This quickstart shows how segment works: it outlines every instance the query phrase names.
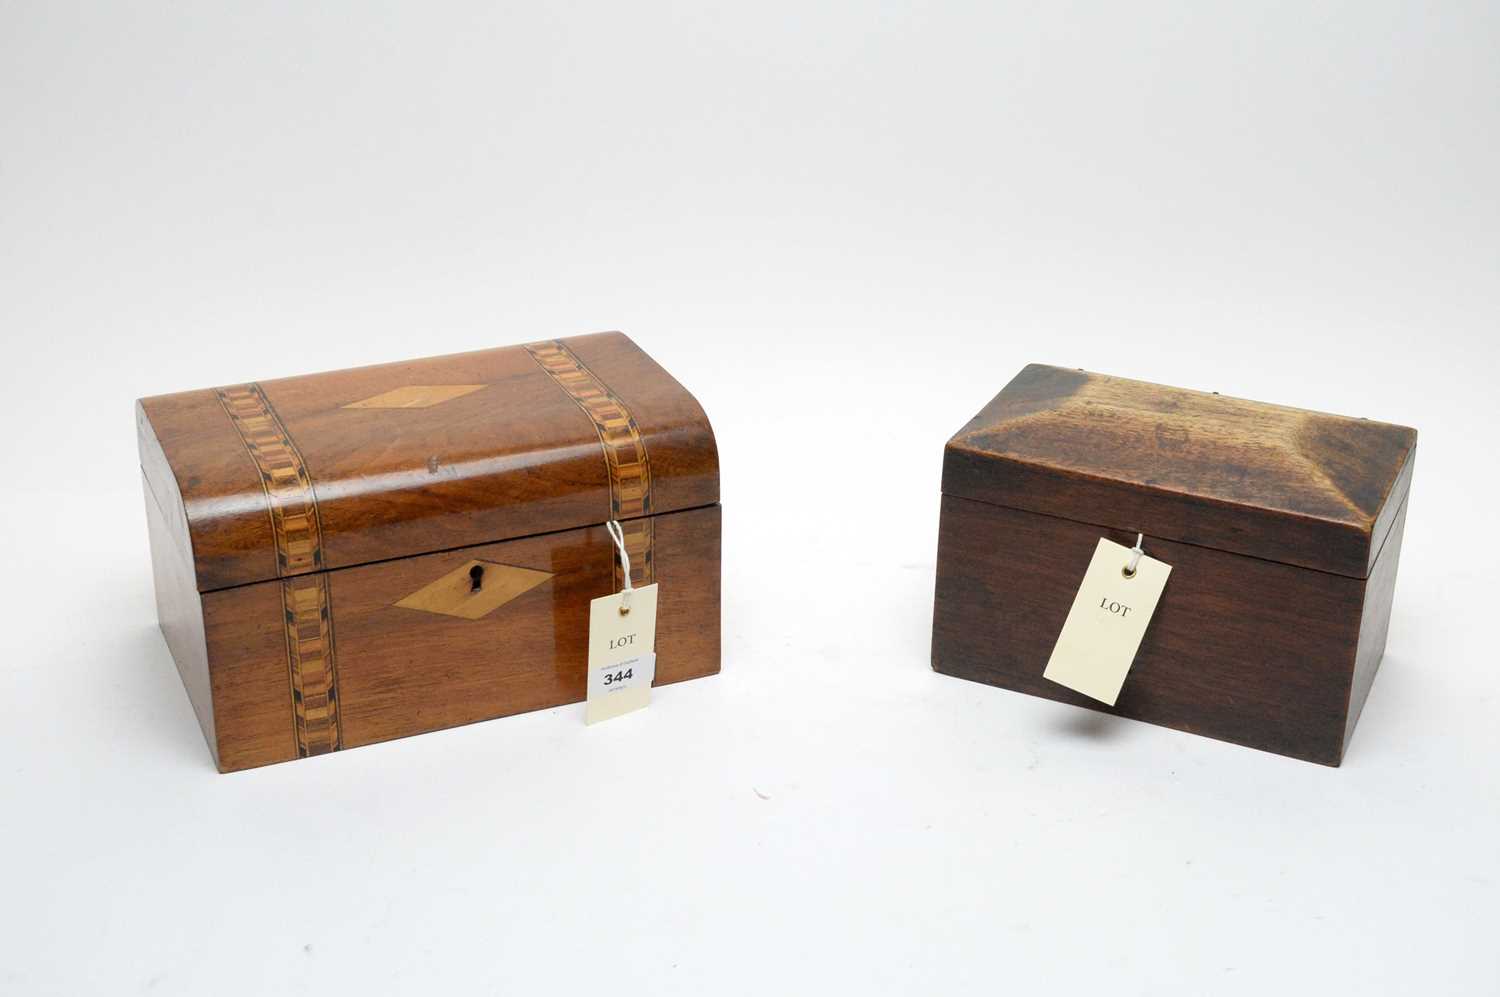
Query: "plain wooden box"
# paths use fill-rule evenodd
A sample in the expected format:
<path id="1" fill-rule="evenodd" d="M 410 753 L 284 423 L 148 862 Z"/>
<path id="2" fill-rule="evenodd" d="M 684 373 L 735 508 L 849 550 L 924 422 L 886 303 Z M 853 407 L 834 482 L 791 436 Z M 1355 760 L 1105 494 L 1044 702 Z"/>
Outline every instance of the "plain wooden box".
<path id="1" fill-rule="evenodd" d="M 605 521 L 622 522 L 635 585 L 659 582 L 656 685 L 712 674 L 719 669 L 720 518 L 717 451 L 709 422 L 691 395 L 626 336 L 611 333 L 142 399 L 135 408 L 160 625 L 220 770 L 232 771 L 584 699 L 589 600 L 618 590 L 624 579 Z"/>
<path id="2" fill-rule="evenodd" d="M 1031 364 L 951 440 L 945 450 L 932 660 L 939 672 L 1320 763 L 1340 765 L 1384 652 L 1418 434 L 1409 428 L 1251 402 L 1055 367 Z M 1146 552 L 1174 568 L 1117 703 L 1112 708 L 1042 678 L 1043 671 L 1100 536 L 1130 546 L 1144 532 Z"/>

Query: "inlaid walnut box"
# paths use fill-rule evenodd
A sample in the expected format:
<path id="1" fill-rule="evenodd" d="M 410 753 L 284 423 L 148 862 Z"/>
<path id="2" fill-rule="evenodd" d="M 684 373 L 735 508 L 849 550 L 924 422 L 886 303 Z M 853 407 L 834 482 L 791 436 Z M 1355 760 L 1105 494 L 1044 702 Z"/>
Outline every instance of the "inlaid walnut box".
<path id="1" fill-rule="evenodd" d="M 581 700 L 585 697 L 589 600 L 620 590 L 623 579 L 606 521 L 621 521 L 634 584 L 659 583 L 656 685 L 708 675 L 719 671 L 720 529 L 718 458 L 713 434 L 702 408 L 682 386 L 624 335 L 608 333 L 437 358 L 146 398 L 136 408 L 159 621 L 220 771 L 237 770 Z"/>
<path id="2" fill-rule="evenodd" d="M 948 443 L 945 451 L 932 661 L 939 672 L 1329 765 L 1340 764 L 1384 652 L 1418 434 L 1412 428 L 1257 403 L 1049 366 L 1026 368 Z M 1172 566 L 1172 573 L 1114 708 L 1043 679 L 1044 669 L 1101 536 L 1130 547 L 1140 532 L 1146 554 Z"/>

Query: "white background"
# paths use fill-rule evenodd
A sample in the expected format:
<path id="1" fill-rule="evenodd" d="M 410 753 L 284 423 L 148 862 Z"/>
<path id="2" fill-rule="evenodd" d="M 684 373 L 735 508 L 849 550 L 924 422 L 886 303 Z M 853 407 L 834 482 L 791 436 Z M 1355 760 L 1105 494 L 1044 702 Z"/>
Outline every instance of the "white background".
<path id="1" fill-rule="evenodd" d="M 0 3 L 0 396 L 5 566 L 0 578 L 0 990 L 17 994 L 644 993 L 1495 993 L 1500 984 L 1500 805 L 1495 650 L 1496 359 L 1500 314 L 1500 18 L 1492 4 L 1365 3 L 950 4 L 135 4 Z M 724 673 L 661 691 L 649 711 L 587 730 L 572 706 L 231 776 L 216 775 L 155 622 L 130 404 L 138 396 L 607 329 L 625 329 L 697 394 L 716 424 L 724 466 Z M 1422 435 L 1388 652 L 1343 769 L 1327 769 L 934 675 L 927 666 L 942 443 L 1024 364 L 1034 360 L 1417 426 Z"/>

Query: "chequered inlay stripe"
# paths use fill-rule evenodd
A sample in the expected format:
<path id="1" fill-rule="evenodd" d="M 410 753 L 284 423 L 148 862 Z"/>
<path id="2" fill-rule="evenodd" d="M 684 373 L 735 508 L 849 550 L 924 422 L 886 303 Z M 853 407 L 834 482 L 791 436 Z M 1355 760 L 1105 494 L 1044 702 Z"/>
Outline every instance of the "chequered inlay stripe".
<path id="1" fill-rule="evenodd" d="M 311 479 L 301 454 L 258 384 L 250 383 L 216 389 L 216 393 L 258 471 L 267 503 L 277 556 L 277 574 L 281 577 L 288 663 L 297 749 L 300 757 L 324 753 L 340 748 L 335 658 L 330 599 L 321 543 L 321 527 Z"/>
<path id="2" fill-rule="evenodd" d="M 257 467 L 270 509 L 278 560 L 278 575 L 282 577 L 322 569 L 322 559 L 320 527 L 312 484 L 302 457 L 257 383 L 216 389 L 219 398 Z"/>
<path id="3" fill-rule="evenodd" d="M 341 747 L 340 738 L 333 632 L 327 575 L 318 573 L 283 580 L 282 587 L 298 753 L 303 757 L 331 752 Z"/>
<path id="4" fill-rule="evenodd" d="M 541 367 L 593 422 L 604 452 L 610 487 L 610 518 L 620 521 L 631 562 L 632 584 L 643 585 L 654 582 L 654 540 L 649 461 L 642 436 L 628 408 L 566 345 L 557 341 L 527 344 L 526 349 Z M 615 572 L 616 588 L 621 587 L 624 581 L 616 558 Z"/>

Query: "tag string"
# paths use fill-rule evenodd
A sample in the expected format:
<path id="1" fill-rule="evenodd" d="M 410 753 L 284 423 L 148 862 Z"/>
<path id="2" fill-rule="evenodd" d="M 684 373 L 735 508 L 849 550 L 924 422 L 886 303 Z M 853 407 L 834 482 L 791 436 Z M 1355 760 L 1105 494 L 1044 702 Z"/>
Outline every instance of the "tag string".
<path id="1" fill-rule="evenodd" d="M 1127 577 L 1135 575 L 1140 561 L 1144 553 L 1142 545 L 1144 535 L 1139 532 L 1134 546 L 1131 549 L 1131 556 L 1125 571 Z"/>
<path id="2" fill-rule="evenodd" d="M 622 568 L 623 576 L 623 587 L 621 593 L 620 615 L 625 615 L 630 613 L 633 590 L 630 561 L 629 555 L 625 545 L 622 527 L 618 521 L 610 520 L 605 524 L 607 530 L 615 544 Z"/>

